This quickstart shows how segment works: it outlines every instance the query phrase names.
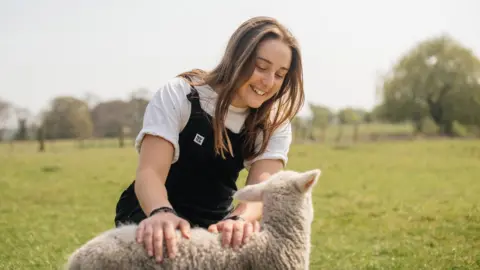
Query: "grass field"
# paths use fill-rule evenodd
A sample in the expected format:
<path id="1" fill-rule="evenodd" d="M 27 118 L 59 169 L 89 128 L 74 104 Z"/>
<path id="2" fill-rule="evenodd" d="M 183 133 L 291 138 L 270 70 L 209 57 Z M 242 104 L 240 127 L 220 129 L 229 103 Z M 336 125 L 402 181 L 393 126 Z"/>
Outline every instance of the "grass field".
<path id="1" fill-rule="evenodd" d="M 433 141 L 384 142 L 360 144 L 342 148 L 323 145 L 304 144 L 292 146 L 288 168 L 296 170 L 322 169 L 323 173 L 314 193 L 316 219 L 313 225 L 311 269 L 480 269 L 480 141 L 456 141 L 437 140 Z M 0 145 L 0 234 L 0 269 L 57 269 L 71 251 L 98 233 L 112 227 L 115 204 L 120 192 L 133 179 L 136 165 L 136 154 L 132 148 L 89 148 L 80 150 L 65 143 L 58 143 L 46 153 L 37 153 L 34 144 L 15 145 L 11 152 L 8 145 Z M 241 183 L 247 174 L 243 173 Z"/>

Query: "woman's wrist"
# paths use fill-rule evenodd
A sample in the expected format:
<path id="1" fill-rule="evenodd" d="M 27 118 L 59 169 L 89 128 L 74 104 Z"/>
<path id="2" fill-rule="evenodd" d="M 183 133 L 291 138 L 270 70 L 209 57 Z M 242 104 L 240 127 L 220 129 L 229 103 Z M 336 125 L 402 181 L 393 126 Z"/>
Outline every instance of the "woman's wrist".
<path id="1" fill-rule="evenodd" d="M 230 215 L 226 217 L 222 220 L 235 220 L 235 221 L 237 220 L 246 221 L 246 219 L 239 215 Z"/>
<path id="2" fill-rule="evenodd" d="M 150 217 L 158 213 L 173 213 L 171 214 L 177 215 L 176 211 L 171 207 L 169 206 L 161 206 L 163 207 L 159 207 L 152 210 L 148 216 Z"/>

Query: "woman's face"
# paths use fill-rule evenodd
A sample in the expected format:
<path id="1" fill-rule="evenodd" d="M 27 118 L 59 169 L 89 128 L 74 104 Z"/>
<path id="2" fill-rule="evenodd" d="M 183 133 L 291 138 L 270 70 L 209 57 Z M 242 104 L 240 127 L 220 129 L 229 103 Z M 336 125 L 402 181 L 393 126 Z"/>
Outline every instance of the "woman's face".
<path id="1" fill-rule="evenodd" d="M 266 101 L 276 94 L 279 90 L 282 84 L 290 66 L 292 55 L 290 47 L 280 40 L 274 39 L 270 39 L 262 42 L 258 45 L 254 70 L 249 80 L 238 89 L 236 95 L 233 100 L 232 105 L 236 107 L 243 108 L 247 107 L 254 108 L 258 108 Z"/>

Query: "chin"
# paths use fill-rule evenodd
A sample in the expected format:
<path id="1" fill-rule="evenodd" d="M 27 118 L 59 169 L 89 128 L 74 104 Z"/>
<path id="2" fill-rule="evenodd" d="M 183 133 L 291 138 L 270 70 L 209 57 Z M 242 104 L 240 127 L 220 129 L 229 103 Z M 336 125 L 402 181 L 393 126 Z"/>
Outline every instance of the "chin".
<path id="1" fill-rule="evenodd" d="M 257 109 L 264 103 L 262 102 L 251 102 L 253 103 L 248 103 L 248 107 L 255 109 Z"/>

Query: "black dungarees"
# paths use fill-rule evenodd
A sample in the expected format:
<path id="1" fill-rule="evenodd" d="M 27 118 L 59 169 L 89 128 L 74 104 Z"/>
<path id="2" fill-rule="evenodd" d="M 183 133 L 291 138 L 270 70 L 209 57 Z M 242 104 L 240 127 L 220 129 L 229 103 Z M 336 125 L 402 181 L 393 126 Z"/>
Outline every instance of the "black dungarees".
<path id="1" fill-rule="evenodd" d="M 210 225 L 219 221 L 232 211 L 232 193 L 237 190 L 236 182 L 240 172 L 244 167 L 244 158 L 242 154 L 242 147 L 245 136 L 243 130 L 238 134 L 234 133 L 227 129 L 234 153 L 234 157 L 226 153 L 226 159 L 222 159 L 221 155 L 215 155 L 214 148 L 214 140 L 212 122 L 212 117 L 203 110 L 200 105 L 198 91 L 192 86 L 191 91 L 187 96 L 192 105 L 190 117 L 185 127 L 179 135 L 180 156 L 177 162 L 173 163 L 167 177 L 166 185 L 169 201 L 179 215 L 189 221 L 192 227 L 198 226 L 206 228 Z M 138 201 L 134 192 L 134 181 L 122 193 L 116 207 L 115 223 L 117 227 L 122 223 L 138 223 L 146 217 L 139 205 Z"/>

